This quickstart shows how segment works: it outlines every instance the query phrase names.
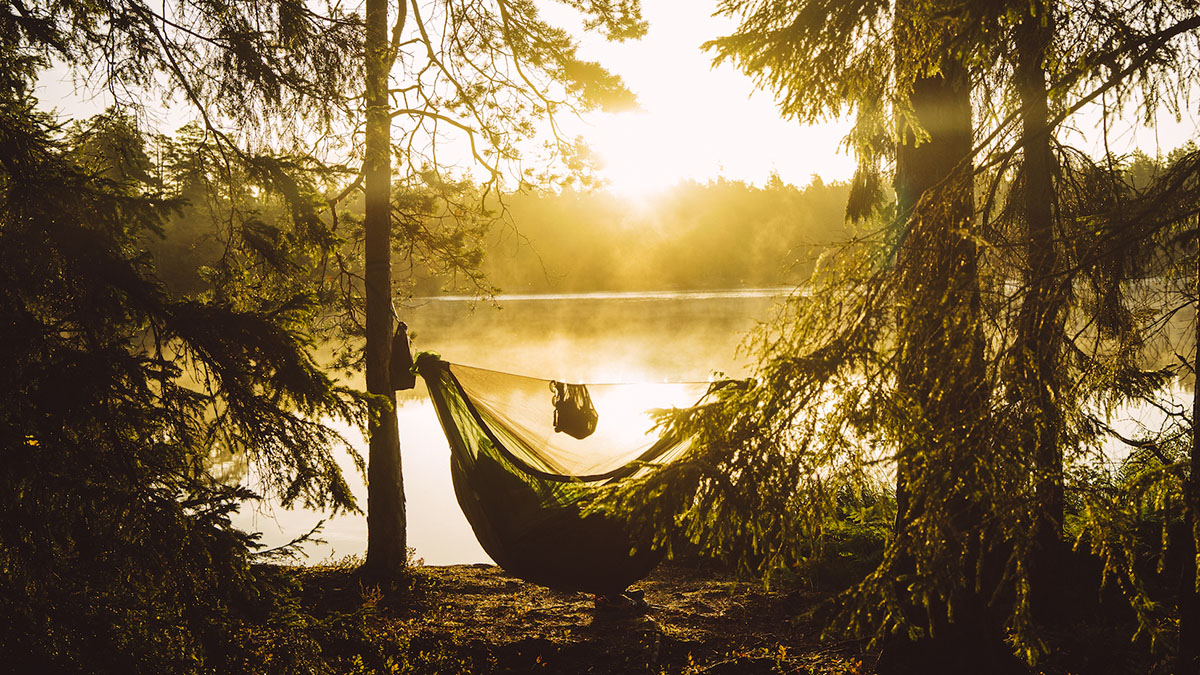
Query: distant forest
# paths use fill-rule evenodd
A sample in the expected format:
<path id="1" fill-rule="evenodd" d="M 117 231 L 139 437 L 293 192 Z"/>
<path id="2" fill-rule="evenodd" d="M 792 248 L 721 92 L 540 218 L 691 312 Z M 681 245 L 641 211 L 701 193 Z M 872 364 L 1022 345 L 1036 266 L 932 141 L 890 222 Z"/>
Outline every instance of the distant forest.
<path id="1" fill-rule="evenodd" d="M 489 280 L 504 291 L 521 293 L 732 288 L 776 286 L 800 281 L 810 275 L 816 256 L 830 244 L 847 238 L 844 212 L 849 186 L 843 182 L 825 183 L 818 177 L 801 189 L 775 176 L 763 187 L 730 180 L 682 183 L 648 203 L 629 202 L 608 192 L 564 192 L 552 195 L 518 195 L 509 200 L 515 230 L 501 230 L 488 249 L 483 268 Z M 425 283 L 420 290 L 435 290 Z"/>
<path id="2" fill-rule="evenodd" d="M 511 194 L 493 203 L 490 215 L 464 223 L 455 220 L 445 185 L 398 186 L 393 194 L 400 207 L 417 205 L 415 220 L 424 237 L 404 236 L 438 249 L 457 245 L 462 269 L 433 269 L 419 252 L 399 247 L 393 254 L 397 283 L 416 297 L 452 293 L 543 293 L 767 287 L 798 283 L 808 277 L 820 252 L 849 236 L 844 216 L 849 184 L 840 182 L 825 183 L 815 175 L 806 187 L 793 186 L 774 174 L 764 187 L 724 178 L 705 183 L 685 182 L 647 201 L 627 200 L 607 191 L 574 189 Z M 283 260 L 288 255 L 287 206 L 244 185 L 244 179 L 228 175 L 220 157 L 195 124 L 184 127 L 173 137 L 157 137 L 144 144 L 133 129 L 122 129 L 119 118 L 105 117 L 108 134 L 92 136 L 93 151 L 110 157 L 109 164 L 180 199 L 182 205 L 157 234 L 149 234 L 147 244 L 162 278 L 177 292 L 203 292 L 231 242 L 264 261 Z M 348 205 L 342 219 L 349 242 L 361 239 L 361 200 Z M 213 221 L 244 221 L 236 235 L 214 231 Z M 469 193 L 474 187 L 465 182 L 453 189 Z"/>

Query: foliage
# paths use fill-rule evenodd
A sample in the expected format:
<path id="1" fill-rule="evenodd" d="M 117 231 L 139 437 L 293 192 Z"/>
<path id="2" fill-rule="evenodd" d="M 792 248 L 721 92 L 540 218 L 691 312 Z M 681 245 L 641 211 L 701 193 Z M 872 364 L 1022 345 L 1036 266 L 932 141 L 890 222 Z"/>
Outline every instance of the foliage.
<path id="1" fill-rule="evenodd" d="M 850 196 L 850 217 L 873 219 L 876 229 L 823 258 L 812 280 L 751 341 L 760 362 L 752 380 L 717 389 L 705 404 L 666 421 L 671 428 L 699 439 L 684 460 L 613 496 L 610 503 L 661 534 L 677 526 L 695 543 L 760 574 L 773 574 L 832 541 L 841 521 L 835 496 L 886 484 L 900 465 L 907 466 L 902 483 L 922 508 L 891 537 L 878 567 L 845 595 L 840 624 L 879 638 L 922 635 L 942 617 L 964 616 L 960 590 L 977 593 L 1001 619 L 1017 652 L 1030 661 L 1047 652 L 1048 628 L 1030 606 L 1045 471 L 1026 426 L 1052 423 L 1023 392 L 1022 350 L 1052 350 L 1055 372 L 1039 385 L 1050 389 L 1060 449 L 1072 487 L 1070 518 L 1080 547 L 1089 548 L 1138 615 L 1144 632 L 1163 637 L 1170 606 L 1145 575 L 1143 539 L 1137 532 L 1147 517 L 1135 503 L 1177 504 L 1186 471 L 1176 460 L 1135 480 L 1109 480 L 1096 473 L 1112 415 L 1124 406 L 1157 405 L 1177 368 L 1160 357 L 1176 353 L 1191 368 L 1195 342 L 1163 343 L 1166 325 L 1194 300 L 1196 176 L 1189 152 L 1176 153 L 1172 170 L 1148 171 L 1144 162 L 1126 169 L 1115 156 L 1097 160 L 1052 141 L 1055 157 L 1053 243 L 1059 254 L 1052 270 L 1031 269 L 1021 199 L 1028 189 L 1023 164 L 1038 132 L 1023 137 L 1011 82 L 1013 41 L 1028 9 L 967 3 L 729 2 L 721 10 L 742 20 L 736 33 L 709 43 L 720 59 L 732 60 L 776 94 L 783 112 L 807 120 L 853 109 L 859 122 L 849 138 L 862 163 Z M 1049 134 L 1086 104 L 1108 94 L 1124 104 L 1138 87 L 1147 87 L 1143 105 L 1163 102 L 1164 80 L 1195 67 L 1182 46 L 1195 39 L 1195 18 L 1173 5 L 1117 17 L 1108 5 L 1088 5 L 1088 11 L 1051 10 L 1060 22 L 1047 68 L 1052 108 L 1041 133 Z M 912 87 L 944 73 L 944 54 L 966 67 L 976 94 L 1006 92 L 983 101 L 972 148 L 960 166 L 975 163 L 973 188 L 944 182 L 896 211 L 883 198 L 883 176 L 894 160 L 898 187 L 903 169 L 893 152 L 911 138 L 934 143 L 945 129 L 918 129 Z M 961 312 L 966 295 L 937 291 L 956 288 L 956 267 L 935 268 L 945 247 L 911 239 L 925 219 L 969 238 L 978 251 L 979 310 Z M 1052 341 L 1028 343 L 1022 336 L 1022 308 L 1039 301 L 1031 291 L 1046 275 L 1065 307 Z M 980 364 L 939 350 L 948 333 L 980 335 Z M 1178 411 L 1146 444 L 1182 437 L 1192 420 Z M 906 281 L 905 247 L 935 271 L 916 284 Z M 972 220 L 960 223 L 949 217 L 965 189 L 979 199 Z M 904 382 L 923 355 L 938 357 L 915 373 L 931 386 L 915 399 Z M 950 425 L 933 412 L 969 408 L 975 412 Z M 955 384 L 965 374 L 982 401 L 966 401 Z M 913 334 L 904 316 L 915 316 L 935 330 Z M 893 59 L 896 46 L 915 51 Z"/>
<path id="2" fill-rule="evenodd" d="M 363 110 L 361 91 L 346 83 L 363 82 L 366 58 L 362 42 L 363 18 L 336 5 L 273 0 L 265 5 L 234 3 L 116 4 L 105 2 L 59 8 L 51 2 L 22 3 L 3 42 L 6 58 L 31 76 L 56 57 L 78 74 L 95 71 L 118 105 L 140 111 L 143 93 L 154 92 L 192 108 L 199 118 L 175 139 L 160 137 L 157 153 L 164 191 L 186 197 L 193 212 L 175 219 L 171 240 L 153 245 L 157 254 L 177 257 L 189 250 L 217 262 L 206 271 L 221 278 L 201 279 L 189 272 L 169 282 L 194 294 L 221 283 L 251 285 L 235 258 L 250 247 L 270 262 L 288 234 L 276 219 L 285 216 L 297 223 L 291 235 L 313 243 L 324 235 L 346 243 L 341 255 L 320 260 L 320 276 L 305 282 L 329 307 L 346 310 L 334 327 L 342 337 L 362 334 L 363 263 L 361 226 L 339 221 L 363 183 L 345 168 L 361 162 Z M 502 184 L 510 191 L 586 178 L 588 163 L 577 141 L 557 135 L 557 117 L 597 108 L 616 110 L 634 105 L 634 98 L 617 77 L 579 56 L 571 34 L 544 21 L 535 2 L 400 3 L 386 55 L 394 96 L 389 114 L 400 132 L 393 141 L 397 179 L 391 226 L 400 251 L 412 255 L 414 267 L 446 274 L 454 288 L 489 296 L 494 289 L 479 272 L 475 239 L 497 224 L 511 223 L 495 198 Z M 640 36 L 646 30 L 637 2 L 564 2 L 585 17 L 586 26 L 619 41 Z M 265 205 L 252 193 L 256 186 L 274 192 L 285 204 Z M 531 152 L 541 142 L 546 152 L 536 161 Z M 224 231 L 212 232 L 212 222 L 224 223 Z"/>
<path id="3" fill-rule="evenodd" d="M 179 298 L 165 291 L 140 243 L 160 231 L 182 201 L 162 195 L 146 177 L 143 152 L 124 120 L 110 115 L 63 133 L 18 90 L 0 95 L 0 255 L 4 286 L 0 301 L 6 359 L 0 417 L 4 462 L 0 474 L 0 563 L 4 627 L 0 644 L 6 663 L 61 671 L 188 672 L 202 671 L 223 648 L 240 618 L 266 615 L 285 620 L 275 581 L 251 565 L 255 537 L 233 529 L 228 516 L 251 492 L 219 483 L 209 474 L 211 458 L 229 452 L 256 459 L 263 484 L 283 501 L 334 510 L 357 509 L 332 452 L 347 445 L 321 421 L 335 417 L 362 425 L 365 411 L 360 396 L 335 384 L 313 363 L 306 327 L 316 306 L 308 294 Z"/>
<path id="4" fill-rule="evenodd" d="M 590 180 L 588 154 L 578 141 L 561 137 L 557 121 L 563 116 L 596 109 L 617 110 L 633 107 L 635 100 L 620 79 L 596 63 L 581 59 L 574 36 L 544 20 L 538 4 L 527 0 L 473 0 L 469 2 L 400 2 L 391 16 L 386 2 L 377 4 L 378 16 L 390 21 L 390 38 L 378 24 L 366 37 L 379 43 L 377 51 L 364 50 L 368 79 L 362 106 L 356 103 L 347 120 L 346 149 L 364 166 L 360 176 L 328 200 L 335 228 L 340 217 L 347 215 L 355 254 L 338 258 L 336 268 L 342 337 L 365 336 L 369 315 L 394 313 L 393 296 L 408 296 L 418 282 L 434 278 L 449 289 L 490 297 L 496 290 L 481 267 L 483 241 L 493 229 L 516 229 L 505 204 L 508 194 Z M 585 26 L 617 41 L 640 36 L 646 31 L 638 2 L 581 1 L 563 2 L 583 17 Z M 382 258 L 389 248 L 408 272 L 398 280 L 382 273 L 382 260 L 376 263 L 377 281 L 365 261 L 377 246 Z M 350 340 L 338 361 L 343 365 L 358 362 L 360 340 Z M 361 222 L 353 215 L 360 190 L 365 203 Z M 381 221 L 372 226 L 372 203 L 378 201 Z M 386 159 L 391 168 L 373 174 L 371 168 Z M 366 343 L 386 341 L 381 332 Z M 385 316 L 374 316 L 376 326 L 386 323 Z M 372 175 L 378 175 L 379 187 L 372 188 Z M 360 143 L 357 129 L 366 129 Z"/>

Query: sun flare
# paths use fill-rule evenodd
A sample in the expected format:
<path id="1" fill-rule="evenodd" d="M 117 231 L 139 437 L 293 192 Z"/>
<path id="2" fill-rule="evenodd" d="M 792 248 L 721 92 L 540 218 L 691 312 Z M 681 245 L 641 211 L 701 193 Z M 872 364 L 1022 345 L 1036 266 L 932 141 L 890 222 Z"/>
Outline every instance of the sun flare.
<path id="1" fill-rule="evenodd" d="M 608 190 L 629 200 L 644 201 L 681 182 L 693 181 L 703 183 L 719 179 L 740 180 L 761 186 L 775 173 L 785 181 L 800 186 L 807 185 L 814 174 L 826 181 L 848 180 L 854 171 L 854 158 L 838 148 L 848 129 L 848 123 L 837 122 L 811 127 L 776 119 L 769 124 L 748 121 L 768 119 L 772 102 L 761 96 L 748 99 L 726 100 L 710 105 L 703 115 L 695 114 L 684 101 L 656 100 L 639 112 L 596 115 L 580 133 L 599 161 L 598 172 Z"/>

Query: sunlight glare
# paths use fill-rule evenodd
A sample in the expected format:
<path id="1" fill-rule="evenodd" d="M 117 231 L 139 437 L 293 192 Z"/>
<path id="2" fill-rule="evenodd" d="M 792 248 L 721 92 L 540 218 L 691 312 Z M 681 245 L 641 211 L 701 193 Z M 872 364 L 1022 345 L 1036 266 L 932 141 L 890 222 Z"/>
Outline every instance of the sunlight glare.
<path id="1" fill-rule="evenodd" d="M 668 108 L 604 116 L 585 132 L 585 138 L 600 160 L 599 175 L 605 180 L 607 189 L 624 198 L 643 202 L 681 182 L 695 181 L 702 184 L 716 179 L 742 180 L 760 186 L 765 185 L 773 173 L 778 173 L 784 181 L 800 187 L 807 185 L 814 174 L 829 182 L 848 179 L 853 175 L 854 161 L 848 154 L 838 152 L 838 145 L 845 132 L 840 123 L 808 128 L 800 125 L 753 126 L 740 123 L 737 109 L 726 110 L 719 118 L 688 116 Z M 781 146 L 792 150 L 781 151 Z"/>
<path id="2" fill-rule="evenodd" d="M 598 172 L 608 184 L 608 189 L 622 197 L 642 202 L 682 181 L 742 180 L 762 187 L 775 172 L 786 182 L 805 187 L 814 173 L 827 182 L 851 179 L 855 160 L 838 148 L 852 125 L 845 119 L 812 126 L 781 118 L 771 94 L 754 90 L 753 81 L 730 64 L 712 67 L 712 53 L 701 50 L 703 42 L 735 30 L 736 21 L 714 16 L 710 3 L 647 3 L 643 8 L 650 27 L 645 39 L 618 43 L 608 42 L 593 33 L 581 33 L 581 55 L 604 64 L 620 76 L 638 98 L 639 112 L 591 113 L 569 133 L 580 135 L 603 163 Z"/>
<path id="3" fill-rule="evenodd" d="M 600 172 L 609 190 L 622 197 L 642 201 L 680 182 L 689 180 L 704 181 L 716 177 L 714 169 L 719 171 L 721 167 L 713 167 L 705 160 L 687 126 L 663 124 L 662 114 L 646 112 L 607 115 L 606 124 L 597 127 L 589 138 L 601 161 Z"/>

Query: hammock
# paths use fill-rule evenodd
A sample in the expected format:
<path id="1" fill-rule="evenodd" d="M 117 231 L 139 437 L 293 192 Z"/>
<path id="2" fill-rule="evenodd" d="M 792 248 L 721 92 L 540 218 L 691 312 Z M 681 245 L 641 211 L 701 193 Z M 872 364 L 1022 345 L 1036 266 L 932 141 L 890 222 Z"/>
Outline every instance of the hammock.
<path id="1" fill-rule="evenodd" d="M 691 440 L 653 436 L 653 408 L 692 406 L 704 396 L 707 383 L 631 385 L 574 385 L 451 364 L 427 352 L 417 357 L 416 368 L 425 381 L 451 450 L 451 474 L 458 502 L 484 550 L 509 574 L 553 589 L 604 594 L 617 593 L 647 574 L 663 556 L 646 542 L 634 541 L 618 517 L 600 513 L 582 514 L 583 508 L 598 487 L 642 475 L 683 455 Z"/>

